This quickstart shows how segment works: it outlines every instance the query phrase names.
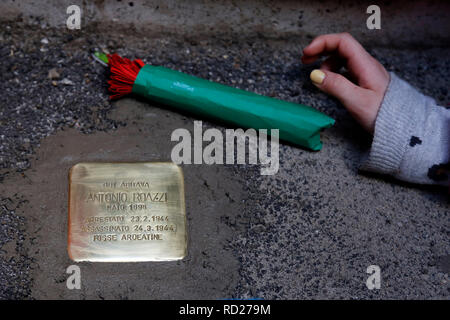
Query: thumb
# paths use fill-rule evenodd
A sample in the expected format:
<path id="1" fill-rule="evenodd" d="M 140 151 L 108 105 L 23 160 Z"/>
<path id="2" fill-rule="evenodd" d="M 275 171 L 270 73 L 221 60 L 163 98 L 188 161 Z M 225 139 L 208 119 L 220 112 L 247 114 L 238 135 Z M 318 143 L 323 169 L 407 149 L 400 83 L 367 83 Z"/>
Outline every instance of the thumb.
<path id="1" fill-rule="evenodd" d="M 316 69 L 311 72 L 310 77 L 314 85 L 324 92 L 329 94 L 335 97 L 351 111 L 356 111 L 354 109 L 359 107 L 361 102 L 363 102 L 365 97 L 367 96 L 367 89 L 362 88 L 356 85 L 343 76 L 328 70 L 323 70 Z"/>

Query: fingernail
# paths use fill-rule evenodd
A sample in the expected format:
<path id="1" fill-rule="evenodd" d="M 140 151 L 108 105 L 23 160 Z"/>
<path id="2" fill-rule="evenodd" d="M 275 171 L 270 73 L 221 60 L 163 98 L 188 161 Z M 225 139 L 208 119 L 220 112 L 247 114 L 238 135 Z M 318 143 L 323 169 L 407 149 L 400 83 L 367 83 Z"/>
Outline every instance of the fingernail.
<path id="1" fill-rule="evenodd" d="M 310 79 L 315 83 L 318 84 L 322 84 L 325 77 L 325 73 L 318 69 L 316 69 L 312 71 L 310 75 Z"/>

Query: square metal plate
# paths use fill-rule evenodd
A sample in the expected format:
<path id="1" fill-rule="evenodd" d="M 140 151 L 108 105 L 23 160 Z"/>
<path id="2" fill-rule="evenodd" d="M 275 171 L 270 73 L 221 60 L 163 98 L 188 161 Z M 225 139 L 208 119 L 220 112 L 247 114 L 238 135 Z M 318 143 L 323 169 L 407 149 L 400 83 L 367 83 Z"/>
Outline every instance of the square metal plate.
<path id="1" fill-rule="evenodd" d="M 181 168 L 172 163 L 136 162 L 138 163 L 78 163 L 69 170 L 69 205 L 68 250 L 70 258 L 75 261 L 114 262 L 162 261 L 182 259 L 186 254 L 187 246 L 186 222 L 183 175 Z"/>

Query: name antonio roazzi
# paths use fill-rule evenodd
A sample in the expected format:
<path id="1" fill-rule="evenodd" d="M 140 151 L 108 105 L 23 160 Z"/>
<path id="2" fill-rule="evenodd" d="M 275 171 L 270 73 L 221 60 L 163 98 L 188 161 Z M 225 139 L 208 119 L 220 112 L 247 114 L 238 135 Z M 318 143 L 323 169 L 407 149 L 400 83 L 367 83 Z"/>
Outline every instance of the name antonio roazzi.
<path id="1" fill-rule="evenodd" d="M 91 202 L 110 203 L 114 202 L 117 203 L 124 203 L 129 201 L 136 202 L 167 202 L 167 192 L 134 192 L 130 193 L 126 192 L 106 192 L 102 191 L 100 192 L 90 193 L 87 195 L 86 202 Z"/>

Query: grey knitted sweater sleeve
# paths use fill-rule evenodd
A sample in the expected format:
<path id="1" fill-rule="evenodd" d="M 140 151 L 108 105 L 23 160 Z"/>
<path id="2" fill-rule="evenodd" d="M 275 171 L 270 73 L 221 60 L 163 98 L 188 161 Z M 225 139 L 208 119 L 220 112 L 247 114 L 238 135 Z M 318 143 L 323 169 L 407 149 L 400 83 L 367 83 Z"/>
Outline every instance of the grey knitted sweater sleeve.
<path id="1" fill-rule="evenodd" d="M 376 119 L 373 143 L 368 157 L 360 169 L 384 174 L 388 174 L 405 181 L 422 184 L 434 184 L 449 185 L 450 167 L 449 159 L 450 149 L 450 110 L 437 105 L 433 99 L 422 94 L 391 72 L 391 79 Z"/>

